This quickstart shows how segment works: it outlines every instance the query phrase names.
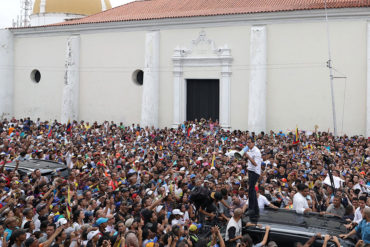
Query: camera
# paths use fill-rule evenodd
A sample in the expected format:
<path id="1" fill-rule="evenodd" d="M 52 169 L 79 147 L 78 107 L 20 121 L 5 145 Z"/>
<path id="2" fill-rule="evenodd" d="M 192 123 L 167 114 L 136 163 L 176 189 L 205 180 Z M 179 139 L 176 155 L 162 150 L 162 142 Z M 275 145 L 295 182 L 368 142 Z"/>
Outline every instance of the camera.
<path id="1" fill-rule="evenodd" d="M 323 162 L 324 160 L 325 164 L 330 165 L 332 163 L 333 163 L 332 157 L 331 159 L 329 156 L 325 155 L 323 155 Z"/>

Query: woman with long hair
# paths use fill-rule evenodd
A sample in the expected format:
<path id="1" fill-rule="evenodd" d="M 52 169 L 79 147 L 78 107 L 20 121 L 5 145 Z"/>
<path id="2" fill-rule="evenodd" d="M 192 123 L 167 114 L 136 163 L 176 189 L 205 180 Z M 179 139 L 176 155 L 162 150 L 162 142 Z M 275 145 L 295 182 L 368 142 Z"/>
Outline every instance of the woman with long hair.
<path id="1" fill-rule="evenodd" d="M 75 230 L 73 231 L 78 231 L 80 230 L 82 225 L 84 224 L 85 214 L 82 210 L 75 210 L 73 213 L 73 223 L 71 227 Z"/>
<path id="2" fill-rule="evenodd" d="M 27 221 L 24 225 L 24 227 L 23 227 L 26 232 L 26 238 L 29 238 L 33 233 L 35 229 L 35 225 L 33 221 Z"/>

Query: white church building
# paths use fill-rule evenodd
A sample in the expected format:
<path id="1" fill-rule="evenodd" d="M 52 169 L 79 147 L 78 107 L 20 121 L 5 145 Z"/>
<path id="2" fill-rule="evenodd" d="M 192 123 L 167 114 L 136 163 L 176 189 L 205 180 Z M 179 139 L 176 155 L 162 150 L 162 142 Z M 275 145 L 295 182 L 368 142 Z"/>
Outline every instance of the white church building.
<path id="1" fill-rule="evenodd" d="M 139 123 L 143 126 L 172 127 L 184 121 L 202 117 L 218 119 L 223 128 L 258 131 L 302 129 L 313 130 L 316 125 L 322 131 L 333 130 L 332 105 L 329 71 L 327 64 L 330 46 L 333 70 L 333 84 L 338 134 L 351 134 L 370 135 L 370 1 L 327 0 L 328 27 L 325 18 L 325 0 L 147 0 L 137 1 L 110 9 L 109 0 L 37 0 L 35 4 L 31 23 L 38 26 L 0 30 L 0 117 L 28 117 L 50 120 L 56 119 L 65 122 L 72 120 L 98 121 L 111 120 L 126 124 Z M 59 19 L 59 10 L 68 14 Z M 88 15 L 82 9 L 89 9 Z"/>

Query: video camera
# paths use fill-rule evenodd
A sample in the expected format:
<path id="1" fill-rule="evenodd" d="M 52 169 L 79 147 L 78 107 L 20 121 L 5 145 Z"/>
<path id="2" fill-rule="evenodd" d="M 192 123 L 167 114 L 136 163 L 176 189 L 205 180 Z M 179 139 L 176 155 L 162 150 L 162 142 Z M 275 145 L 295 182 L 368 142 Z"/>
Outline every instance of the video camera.
<path id="1" fill-rule="evenodd" d="M 327 166 L 328 165 L 329 165 L 333 163 L 333 159 L 327 155 L 325 154 L 323 154 L 323 160 Z"/>

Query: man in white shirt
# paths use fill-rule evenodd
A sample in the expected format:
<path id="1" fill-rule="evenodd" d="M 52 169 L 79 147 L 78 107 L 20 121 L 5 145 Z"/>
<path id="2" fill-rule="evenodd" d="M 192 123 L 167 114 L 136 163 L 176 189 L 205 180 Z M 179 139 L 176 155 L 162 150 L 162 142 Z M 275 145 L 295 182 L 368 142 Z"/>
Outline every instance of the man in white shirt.
<path id="1" fill-rule="evenodd" d="M 308 203 L 306 197 L 308 195 L 309 191 L 308 186 L 307 186 L 304 184 L 300 184 L 296 187 L 298 188 L 298 193 L 295 194 L 293 198 L 293 210 L 294 210 L 299 214 L 303 214 L 308 212 L 312 212 L 313 211 L 309 208 Z"/>
<path id="2" fill-rule="evenodd" d="M 362 213 L 364 209 L 364 208 L 368 208 L 368 206 L 366 206 L 366 204 L 367 198 L 364 196 L 360 196 L 359 199 L 359 206 L 355 211 L 354 218 L 353 222 L 359 224 L 362 220 L 363 218 Z"/>
<path id="3" fill-rule="evenodd" d="M 242 222 L 241 218 L 243 213 L 242 210 L 243 209 L 237 208 L 234 212 L 234 214 L 229 221 L 227 225 L 225 236 L 225 240 L 227 244 L 227 246 L 236 246 L 238 242 L 239 243 L 240 243 L 242 236 Z"/>
<path id="4" fill-rule="evenodd" d="M 251 138 L 247 140 L 247 145 L 249 149 L 245 154 L 248 164 L 248 182 L 249 188 L 248 192 L 249 196 L 249 202 L 247 215 L 251 217 L 257 217 L 259 214 L 259 210 L 256 191 L 255 188 L 257 182 L 261 173 L 261 167 L 262 159 L 260 150 L 255 146 L 255 140 Z"/>
<path id="5" fill-rule="evenodd" d="M 278 207 L 274 205 L 263 195 L 260 193 L 263 193 L 264 189 L 264 188 L 260 186 L 258 191 L 257 194 L 258 205 L 260 209 L 264 209 L 266 205 L 267 207 L 268 205 L 268 207 L 277 209 Z"/>

